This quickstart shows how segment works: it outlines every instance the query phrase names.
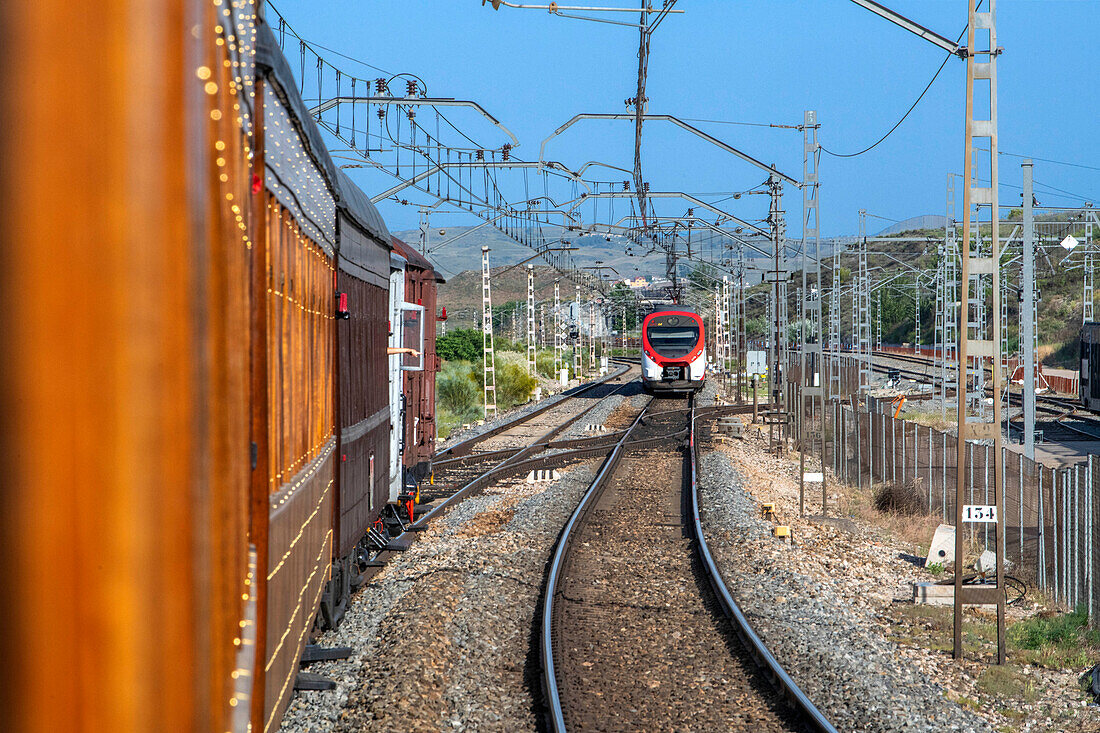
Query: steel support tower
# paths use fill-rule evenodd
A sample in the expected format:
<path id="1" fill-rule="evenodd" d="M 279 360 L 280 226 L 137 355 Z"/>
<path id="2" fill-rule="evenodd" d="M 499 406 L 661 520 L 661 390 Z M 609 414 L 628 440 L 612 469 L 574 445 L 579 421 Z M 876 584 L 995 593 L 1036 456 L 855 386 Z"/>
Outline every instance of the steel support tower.
<path id="1" fill-rule="evenodd" d="M 555 342 L 554 346 L 555 350 L 555 378 L 560 378 L 561 369 L 565 368 L 563 357 L 564 343 L 564 336 L 563 332 L 564 324 L 561 314 L 560 285 L 560 279 L 555 277 L 554 286 L 554 330 Z"/>
<path id="2" fill-rule="evenodd" d="M 947 409 L 957 405 L 959 400 L 957 394 L 953 403 L 948 398 L 948 385 L 956 384 L 958 363 L 957 347 L 959 318 L 958 279 L 958 236 L 955 203 L 955 174 L 949 174 L 947 189 L 945 235 L 942 262 L 943 311 L 939 316 L 942 322 L 940 366 L 941 376 L 941 415 L 946 416 Z"/>
<path id="3" fill-rule="evenodd" d="M 964 310 L 960 317 L 958 395 L 967 394 L 969 373 L 968 355 L 977 357 L 977 373 L 981 374 L 985 359 L 992 361 L 993 395 L 1000 395 L 1002 384 L 999 343 L 1000 339 L 1000 247 L 998 225 L 999 203 L 997 69 L 998 49 L 995 24 L 997 0 L 988 0 L 988 12 L 979 12 L 967 1 L 969 20 L 968 28 L 966 94 L 966 138 L 964 168 L 964 202 L 962 244 L 960 263 Z M 1000 399 L 993 399 L 993 421 L 970 419 L 965 401 L 960 400 L 958 412 L 957 468 L 955 506 L 955 553 L 953 635 L 953 656 L 959 659 L 963 653 L 963 604 L 997 604 L 998 665 L 1005 662 L 1004 509 L 1002 500 L 1004 462 Z M 968 441 L 993 441 L 993 499 L 996 516 L 996 585 L 963 585 L 964 531 L 964 509 L 966 501 Z M 985 324 L 985 313 L 971 321 L 973 275 L 987 274 L 992 282 L 992 339 L 985 339 L 980 333 Z M 990 245 L 987 256 L 971 256 L 971 228 L 979 221 L 983 210 L 989 213 Z M 988 166 L 975 175 L 975 152 L 987 153 Z M 990 182 L 987 187 L 973 185 L 982 180 Z M 975 114 L 979 105 L 984 114 Z M 979 145 L 977 141 L 987 141 L 987 146 Z"/>
<path id="4" fill-rule="evenodd" d="M 493 342 L 493 322 L 489 259 L 489 246 L 482 246 L 482 295 L 483 365 L 484 391 L 484 414 L 486 418 L 497 413 L 495 381 L 495 356 Z"/>
<path id="5" fill-rule="evenodd" d="M 528 374 L 534 376 L 536 371 L 535 311 L 534 294 L 534 276 L 533 265 L 529 264 L 527 266 L 527 362 Z"/>
<path id="6" fill-rule="evenodd" d="M 914 313 L 915 317 L 914 336 L 914 354 L 920 354 L 921 332 L 920 328 L 921 324 L 920 278 L 919 275 L 914 279 Z"/>
<path id="7" fill-rule="evenodd" d="M 859 389 L 861 394 L 870 386 L 871 376 L 871 347 L 870 280 L 867 259 L 866 210 L 860 210 L 861 225 L 861 232 L 859 254 L 859 275 L 854 281 L 853 304 L 854 304 L 853 339 L 857 345 L 857 357 L 859 365 Z"/>
<path id="8" fill-rule="evenodd" d="M 828 395 L 830 399 L 839 399 L 841 391 L 841 309 L 840 293 L 841 287 L 839 274 L 840 270 L 840 249 L 834 240 L 832 255 L 832 273 L 829 300 L 828 316 L 829 320 L 828 347 L 830 353 L 828 375 L 829 382 L 828 389 Z"/>
<path id="9" fill-rule="evenodd" d="M 575 322 L 577 329 L 577 337 L 573 348 L 574 376 L 579 382 L 582 378 L 582 364 L 583 330 L 581 327 L 581 312 L 580 287 L 578 283 L 575 287 Z"/>
<path id="10" fill-rule="evenodd" d="M 774 282 L 772 293 L 772 312 L 774 326 L 773 337 L 770 351 L 769 376 L 769 400 L 772 404 L 770 420 L 772 424 L 780 427 L 779 441 L 784 443 L 787 433 L 787 422 L 788 418 L 784 396 L 784 376 L 786 372 L 786 326 L 785 313 L 786 281 L 787 272 L 783 248 L 784 230 L 781 205 L 782 195 L 782 182 L 776 174 L 770 174 L 768 181 L 770 196 L 770 209 L 768 221 L 771 226 L 771 234 L 774 260 L 771 274 Z"/>
<path id="11" fill-rule="evenodd" d="M 806 453 L 814 454 L 815 446 L 820 448 L 820 474 L 811 478 L 821 480 L 822 516 L 826 513 L 827 495 L 824 473 L 825 458 L 824 411 L 824 381 L 822 372 L 824 367 L 822 301 L 824 289 L 821 273 L 819 225 L 819 167 L 821 151 L 818 142 L 818 125 L 816 111 L 808 110 L 804 113 L 803 131 L 804 135 L 803 199 L 801 251 L 802 255 L 801 318 L 799 331 L 801 335 L 799 392 L 798 437 L 800 453 L 800 516 L 805 514 Z"/>
<path id="12" fill-rule="evenodd" d="M 1035 246 L 1033 180 L 1033 160 L 1027 159 L 1022 162 L 1023 184 L 1023 206 L 1022 271 L 1021 276 L 1023 289 L 1020 312 L 1020 338 L 1023 366 L 1023 385 L 1024 455 L 1033 461 L 1035 456 L 1036 367 L 1035 360 L 1037 343 L 1035 271 Z"/>

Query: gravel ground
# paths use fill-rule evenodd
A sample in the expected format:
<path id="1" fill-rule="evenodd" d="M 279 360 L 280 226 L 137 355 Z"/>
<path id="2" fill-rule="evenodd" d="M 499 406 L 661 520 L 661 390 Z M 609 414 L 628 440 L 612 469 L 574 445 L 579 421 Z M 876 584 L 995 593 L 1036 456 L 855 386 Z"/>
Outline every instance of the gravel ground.
<path id="1" fill-rule="evenodd" d="M 801 570 L 810 553 L 801 546 L 772 539 L 769 525 L 759 518 L 756 500 L 745 488 L 743 475 L 723 451 L 712 451 L 701 457 L 700 484 L 703 524 L 712 550 L 732 592 L 758 633 L 807 695 L 840 731 L 993 731 L 986 721 L 945 698 L 945 690 L 906 658 L 895 645 L 878 633 L 881 622 L 868 607 L 858 605 L 859 592 L 845 594 Z M 870 579 L 861 579 L 865 588 L 871 589 Z"/>
<path id="2" fill-rule="evenodd" d="M 293 700 L 281 728 L 288 733 L 322 730 L 361 731 L 428 731 L 451 730 L 509 731 L 536 729 L 538 659 L 530 639 L 548 555 L 561 529 L 594 475 L 595 461 L 570 467 L 557 482 L 532 484 L 511 480 L 465 501 L 434 523 L 406 553 L 395 559 L 355 595 L 343 626 L 318 640 L 324 646 L 351 646 L 355 651 L 349 660 L 311 665 L 309 670 L 337 680 L 337 691 L 299 693 Z"/>

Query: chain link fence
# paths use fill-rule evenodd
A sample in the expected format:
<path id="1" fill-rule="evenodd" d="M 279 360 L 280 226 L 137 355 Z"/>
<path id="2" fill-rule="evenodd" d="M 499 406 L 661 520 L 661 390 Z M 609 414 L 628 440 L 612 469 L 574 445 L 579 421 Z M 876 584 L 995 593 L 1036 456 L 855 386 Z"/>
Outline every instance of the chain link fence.
<path id="1" fill-rule="evenodd" d="M 1081 463 L 1067 467 L 1049 466 L 1004 447 L 1000 504 L 1004 516 L 1006 557 L 1014 565 L 1011 573 L 1038 587 L 1068 608 L 1085 607 L 1092 626 L 1100 626 L 1100 585 L 1096 572 L 1100 563 L 1100 530 L 1095 521 L 1100 512 L 1100 466 L 1093 455 L 1082 456 Z M 842 396 L 826 400 L 824 415 L 805 417 L 824 433 L 824 462 L 840 480 L 857 487 L 871 488 L 881 485 L 916 485 L 925 511 L 947 524 L 954 524 L 958 454 L 956 435 L 876 411 L 867 411 L 853 396 L 858 391 L 850 365 L 841 366 Z M 994 504 L 996 462 L 991 444 L 968 441 L 964 449 L 965 504 Z M 965 530 L 978 545 L 995 552 L 995 524 L 973 524 Z M 799 381 L 798 366 L 792 363 L 789 373 L 792 387 Z"/>

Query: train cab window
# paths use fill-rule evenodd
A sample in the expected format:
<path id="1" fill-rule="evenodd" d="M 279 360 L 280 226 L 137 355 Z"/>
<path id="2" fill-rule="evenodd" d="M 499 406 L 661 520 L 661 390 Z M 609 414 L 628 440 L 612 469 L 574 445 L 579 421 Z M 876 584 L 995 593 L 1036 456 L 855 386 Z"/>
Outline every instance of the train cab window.
<path id="1" fill-rule="evenodd" d="M 655 319 L 647 325 L 646 336 L 653 349 L 661 356 L 668 358 L 677 358 L 689 355 L 697 346 L 699 339 L 699 327 L 692 319 L 672 316 L 667 318 Z"/>

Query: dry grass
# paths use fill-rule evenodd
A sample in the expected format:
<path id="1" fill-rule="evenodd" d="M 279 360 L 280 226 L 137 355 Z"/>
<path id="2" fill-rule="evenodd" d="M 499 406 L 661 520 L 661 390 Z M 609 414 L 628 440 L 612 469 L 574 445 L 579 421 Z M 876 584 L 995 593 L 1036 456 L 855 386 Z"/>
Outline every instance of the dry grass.
<path id="1" fill-rule="evenodd" d="M 957 411 L 949 409 L 944 414 L 939 410 L 926 410 L 915 408 L 903 409 L 903 411 L 899 417 L 942 432 L 947 432 L 957 427 Z"/>
<path id="2" fill-rule="evenodd" d="M 889 508 L 889 500 L 879 507 L 876 499 L 883 494 L 882 486 L 877 486 L 871 490 L 844 486 L 840 499 L 841 509 L 844 514 L 854 517 L 884 530 L 914 551 L 924 555 L 939 524 L 939 519 L 923 513 L 904 512 Z"/>

